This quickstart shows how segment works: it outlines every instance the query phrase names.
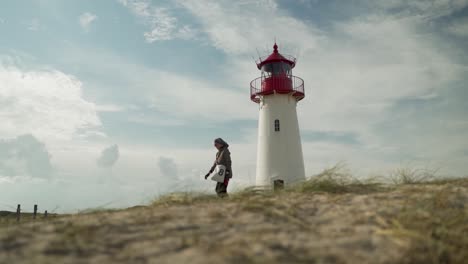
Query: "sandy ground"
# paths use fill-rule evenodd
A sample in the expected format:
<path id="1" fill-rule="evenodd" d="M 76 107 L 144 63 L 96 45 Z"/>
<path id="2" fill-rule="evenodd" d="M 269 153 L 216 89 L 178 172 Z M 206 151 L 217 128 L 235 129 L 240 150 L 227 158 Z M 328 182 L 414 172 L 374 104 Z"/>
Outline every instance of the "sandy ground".
<path id="1" fill-rule="evenodd" d="M 468 186 L 448 185 L 428 185 L 404 186 L 393 190 L 366 194 L 347 193 L 343 194 L 290 192 L 272 195 L 244 195 L 222 200 L 218 199 L 184 200 L 111 212 L 104 212 L 60 217 L 54 220 L 0 226 L 0 263 L 249 263 L 463 263 L 468 251 L 467 245 L 458 241 L 453 246 L 441 246 L 432 233 L 425 234 L 426 227 L 418 228 L 418 220 L 423 225 L 429 224 L 431 228 L 446 227 L 438 222 L 456 219 L 467 222 L 466 228 L 457 226 L 458 234 L 450 234 L 456 239 L 458 235 L 468 237 L 468 220 L 467 216 Z M 442 214 L 432 215 L 439 207 L 444 209 Z M 459 255 L 453 254 L 458 250 L 467 251 Z M 410 228 L 414 224 L 415 231 Z"/>

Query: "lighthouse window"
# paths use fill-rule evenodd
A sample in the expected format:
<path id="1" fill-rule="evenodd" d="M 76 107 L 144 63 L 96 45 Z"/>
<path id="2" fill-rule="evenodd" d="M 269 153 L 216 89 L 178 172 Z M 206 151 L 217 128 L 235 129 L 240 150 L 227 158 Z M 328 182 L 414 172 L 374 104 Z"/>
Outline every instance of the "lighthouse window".
<path id="1" fill-rule="evenodd" d="M 280 131 L 280 123 L 278 119 L 277 118 L 274 122 L 274 127 L 276 132 Z"/>
<path id="2" fill-rule="evenodd" d="M 291 66 L 289 64 L 283 63 L 283 70 L 287 75 L 291 75 Z"/>
<path id="3" fill-rule="evenodd" d="M 273 69 L 272 65 L 270 64 L 266 64 L 262 66 L 262 71 L 265 77 L 270 77 L 272 73 Z"/>
<path id="4" fill-rule="evenodd" d="M 283 71 L 282 63 L 274 63 L 273 65 L 272 63 L 273 69 L 273 75 L 279 75 L 284 72 Z"/>
<path id="5" fill-rule="evenodd" d="M 291 67 L 289 64 L 281 62 L 276 62 L 278 63 L 273 63 L 265 64 L 262 68 L 264 75 L 267 77 L 284 74 L 289 75 L 291 74 Z"/>

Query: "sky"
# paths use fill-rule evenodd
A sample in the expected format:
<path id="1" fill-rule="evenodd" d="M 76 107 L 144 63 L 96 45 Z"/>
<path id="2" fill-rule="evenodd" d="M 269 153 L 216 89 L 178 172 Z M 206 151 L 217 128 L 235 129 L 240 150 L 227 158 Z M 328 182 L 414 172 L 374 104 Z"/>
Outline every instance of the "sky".
<path id="1" fill-rule="evenodd" d="M 202 179 L 214 160 L 213 138 L 222 137 L 231 145 L 234 178 L 230 185 L 231 191 L 253 184 L 255 175 L 258 106 L 249 100 L 249 82 L 260 75 L 253 58 L 269 54 L 276 39 L 281 53 L 293 55 L 299 59 L 293 73 L 305 80 L 306 97 L 297 107 L 307 176 L 311 176 L 339 162 L 345 162 L 353 173 L 360 176 L 385 175 L 400 167 L 437 169 L 440 176 L 463 176 L 468 174 L 468 14 L 468 0 L 257 0 L 217 0 L 17 0 L 0 3 L 0 210 L 14 210 L 19 203 L 27 210 L 37 203 L 40 209 L 52 212 L 76 212 L 91 208 L 123 207 L 146 203 L 158 196 L 173 191 L 213 191 L 215 183 Z"/>

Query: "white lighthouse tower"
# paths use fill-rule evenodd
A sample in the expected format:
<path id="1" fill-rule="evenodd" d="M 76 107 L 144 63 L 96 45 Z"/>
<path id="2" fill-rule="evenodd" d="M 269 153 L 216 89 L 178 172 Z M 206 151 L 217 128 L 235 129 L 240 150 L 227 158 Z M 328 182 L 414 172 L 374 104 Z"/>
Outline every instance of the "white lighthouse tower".
<path id="1" fill-rule="evenodd" d="M 251 100 L 259 104 L 258 144 L 257 153 L 256 186 L 264 188 L 272 188 L 274 184 L 289 184 L 305 180 L 305 172 L 299 127 L 296 109 L 297 103 L 305 97 L 304 90 L 304 83 L 302 79 L 292 75 L 292 70 L 295 66 L 296 61 L 295 57 L 279 54 L 278 47 L 275 42 L 273 53 L 266 57 L 261 58 L 256 62 L 258 70 L 261 70 L 261 77 L 254 79 L 251 83 Z"/>

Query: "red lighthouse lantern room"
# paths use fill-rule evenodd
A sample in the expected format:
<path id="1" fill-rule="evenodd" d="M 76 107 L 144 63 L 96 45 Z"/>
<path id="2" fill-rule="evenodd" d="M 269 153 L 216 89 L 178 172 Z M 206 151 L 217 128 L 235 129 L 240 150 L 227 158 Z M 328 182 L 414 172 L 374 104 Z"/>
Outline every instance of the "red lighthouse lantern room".
<path id="1" fill-rule="evenodd" d="M 273 47 L 273 53 L 256 61 L 257 67 L 261 72 L 261 77 L 254 79 L 251 83 L 251 100 L 257 103 L 259 103 L 262 97 L 271 94 L 290 94 L 298 101 L 302 100 L 305 96 L 304 91 L 304 83 L 303 79 L 292 75 L 292 70 L 295 66 L 296 62 L 296 58 L 286 55 L 279 54 L 276 42 Z"/>

